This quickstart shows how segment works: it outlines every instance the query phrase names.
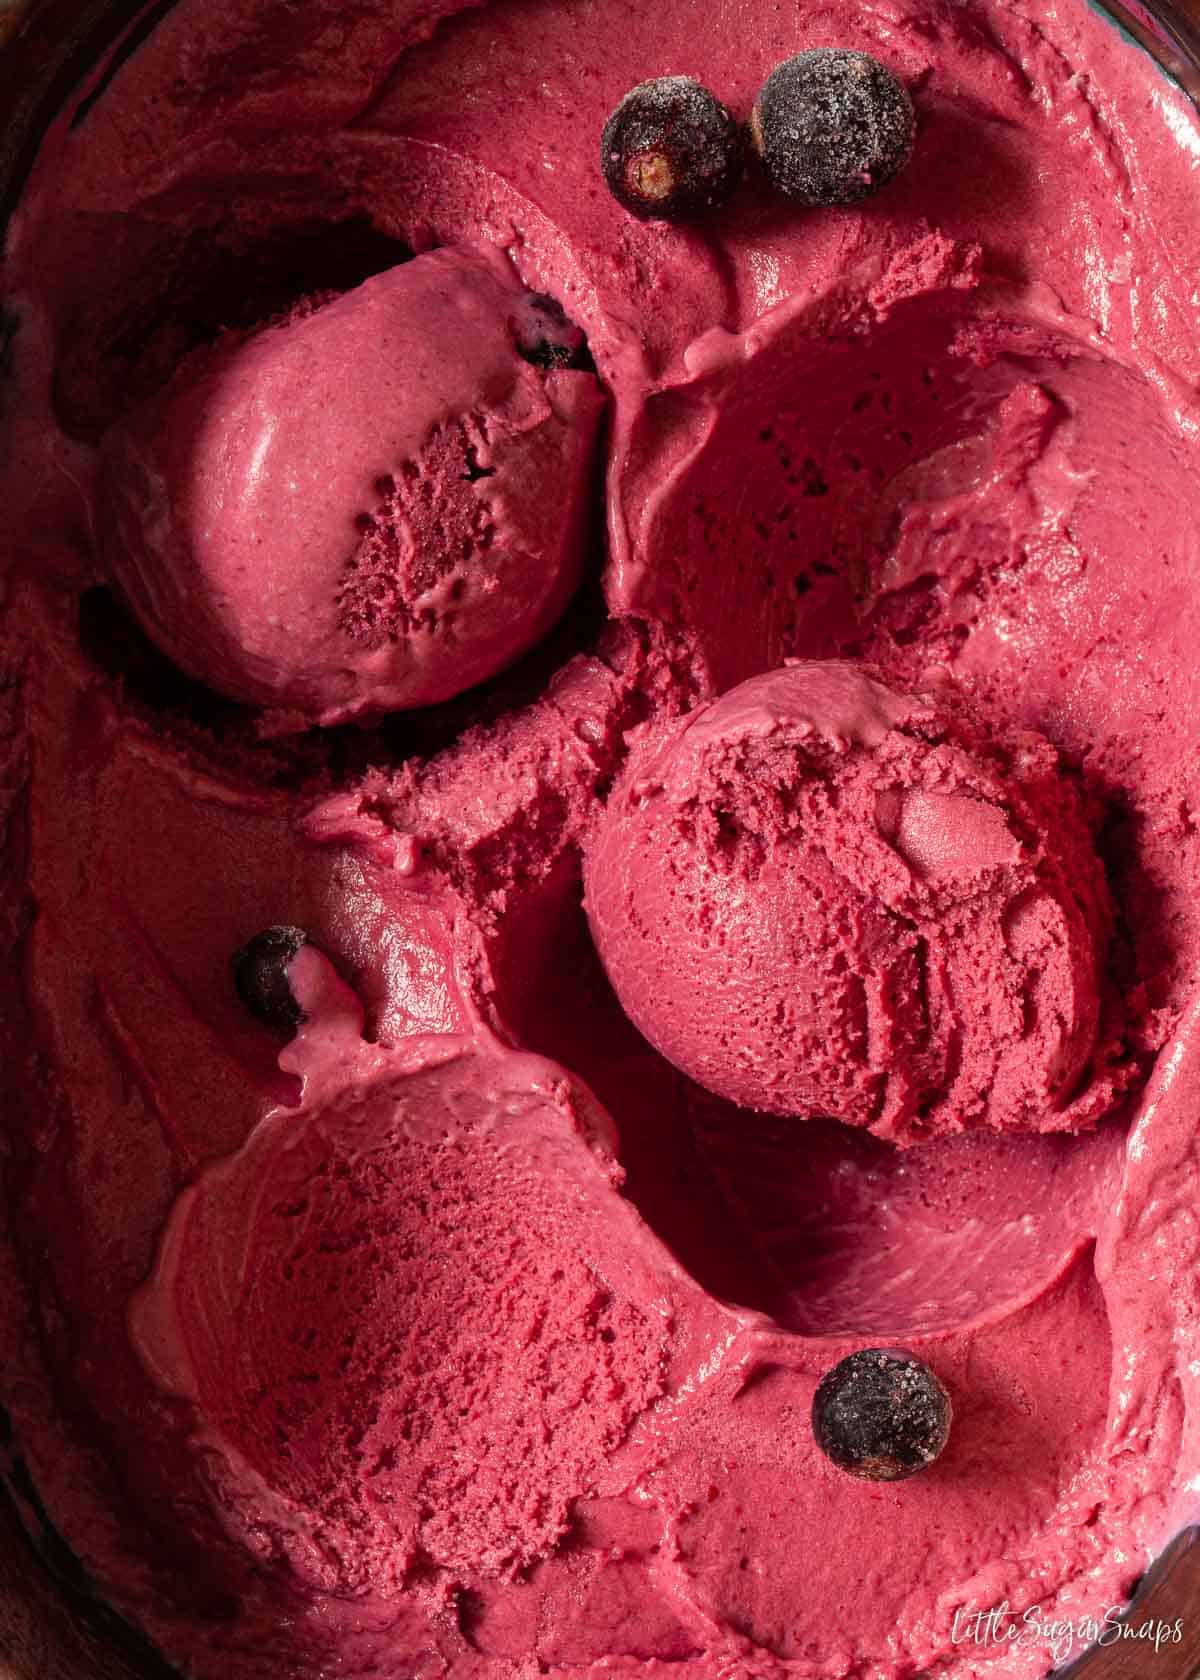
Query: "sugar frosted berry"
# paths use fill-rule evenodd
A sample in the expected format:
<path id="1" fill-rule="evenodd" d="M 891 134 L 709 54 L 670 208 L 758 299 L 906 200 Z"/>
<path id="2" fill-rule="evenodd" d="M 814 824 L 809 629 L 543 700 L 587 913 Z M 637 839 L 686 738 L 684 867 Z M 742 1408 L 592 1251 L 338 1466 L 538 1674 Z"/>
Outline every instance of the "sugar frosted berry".
<path id="1" fill-rule="evenodd" d="M 929 1366 L 905 1351 L 870 1348 L 849 1355 L 825 1375 L 815 1393 L 812 1411 L 813 1434 L 822 1452 L 840 1469 L 866 1480 L 889 1482 L 908 1478 L 934 1462 L 947 1444 L 952 1412 L 949 1396 Z"/>
<path id="2" fill-rule="evenodd" d="M 627 211 L 643 219 L 684 220 L 699 216 L 722 205 L 734 191 L 742 172 L 742 146 L 738 125 L 724 105 L 707 89 L 690 77 L 670 76 L 648 81 L 630 90 L 607 120 L 601 140 L 601 167 L 611 192 Z"/>
<path id="3" fill-rule="evenodd" d="M 911 158 L 915 135 L 915 113 L 907 89 L 889 69 L 868 54 L 842 49 L 815 49 L 782 62 L 768 77 L 755 103 L 750 126 L 752 140 L 774 189 L 788 198 L 813 207 L 849 205 L 866 197 L 895 177 Z"/>
<path id="4" fill-rule="evenodd" d="M 235 988 L 243 1004 L 262 1023 L 280 1034 L 293 1032 L 306 1019 L 288 980 L 288 968 L 297 953 L 308 941 L 308 935 L 300 928 L 276 924 L 263 930 L 237 951 L 232 958 L 232 969 Z"/>

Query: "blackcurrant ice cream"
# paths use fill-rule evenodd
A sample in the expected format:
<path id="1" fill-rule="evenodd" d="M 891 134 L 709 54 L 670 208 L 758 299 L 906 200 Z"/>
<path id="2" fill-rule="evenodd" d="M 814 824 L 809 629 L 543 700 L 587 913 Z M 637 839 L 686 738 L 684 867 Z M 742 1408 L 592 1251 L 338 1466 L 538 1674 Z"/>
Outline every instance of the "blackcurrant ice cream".
<path id="1" fill-rule="evenodd" d="M 564 368 L 539 372 L 522 349 L 535 309 L 494 247 L 425 253 L 334 299 L 190 356 L 168 387 L 110 430 L 104 439 L 97 503 L 99 552 L 152 637 L 186 669 L 226 695 L 326 723 L 445 700 L 501 670 L 537 641 L 559 616 L 581 579 L 589 470 L 602 395 L 593 376 Z"/>
<path id="2" fill-rule="evenodd" d="M 1197 116 L 1098 11 L 1074 0 L 876 0 L 868 5 L 524 0 L 183 0 L 47 134 L 6 239 L 3 305 L 15 324 L 0 401 L 4 573 L 0 753 L 5 978 L 0 1402 L 49 1518 L 99 1593 L 195 1680 L 654 1678 L 1041 1676 L 1050 1661 L 1034 1641 L 981 1653 L 955 1636 L 965 1613 L 1077 1619 L 1117 1602 L 1197 1507 L 1200 868 Z M 808 206 L 783 195 L 756 161 L 713 214 L 680 224 L 629 215 L 599 168 L 603 125 L 631 88 L 682 75 L 747 124 L 772 71 L 816 50 L 868 55 L 913 102 L 912 158 L 865 199 Z M 949 1437 L 917 1475 L 883 1484 L 844 1473 L 813 1436 L 820 1380 L 863 1349 L 903 1349 L 953 1400 Z M 234 962 L 270 929 L 293 930 L 254 976 L 281 1013 L 248 1008 Z M 721 974 L 747 976 L 744 1009 L 712 1038 Z"/>
<path id="3" fill-rule="evenodd" d="M 903 697 L 879 684 L 857 664 L 812 661 L 754 678 L 636 743 L 586 854 L 587 905 L 598 951 L 626 1012 L 665 1056 L 707 1088 L 745 1107 L 803 1119 L 828 1116 L 901 1144 L 976 1127 L 1070 1132 L 1092 1124 L 1116 1103 L 1130 1077 L 1119 1065 L 1120 1027 L 1106 1016 L 1104 969 L 1112 924 L 1107 892 L 1085 823 L 1048 744 L 1027 732 L 1007 741 L 989 740 L 975 719 L 929 698 Z"/>

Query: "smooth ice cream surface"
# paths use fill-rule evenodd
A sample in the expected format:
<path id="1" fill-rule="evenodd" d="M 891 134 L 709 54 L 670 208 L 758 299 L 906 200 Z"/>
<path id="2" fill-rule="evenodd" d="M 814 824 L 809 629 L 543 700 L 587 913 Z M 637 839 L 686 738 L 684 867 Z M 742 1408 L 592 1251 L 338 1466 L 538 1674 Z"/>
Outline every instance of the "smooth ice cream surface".
<path id="1" fill-rule="evenodd" d="M 963 1612 L 1077 1622 L 1118 1602 L 1174 1530 L 1195 1519 L 1200 1457 L 1200 993 L 1200 524 L 1196 504 L 1200 123 L 1181 95 L 1083 0 L 660 1 L 183 0 L 49 133 L 8 236 L 2 290 L 17 327 L 0 396 L 4 574 L 0 747 L 5 1084 L 0 1182 L 0 1403 L 48 1513 L 97 1589 L 193 1679 L 676 1680 L 1035 1680 L 1052 1661 L 1036 1639 L 985 1651 L 954 1636 Z M 755 169 L 711 221 L 670 228 L 626 216 L 596 169 L 603 122 L 628 88 L 660 75 L 693 76 L 743 121 L 780 60 L 831 45 L 874 55 L 902 80 L 917 109 L 913 160 L 880 194 L 843 210 L 782 205 Z M 902 1347 L 932 1368 L 954 1406 L 950 1442 L 929 1470 L 885 1489 L 843 1475 L 813 1442 L 813 1392 L 845 1354 Z M 279 925 L 300 1029 L 286 1045 L 239 1000 L 230 959 Z"/>
<path id="2" fill-rule="evenodd" d="M 1070 1130 L 1089 1124 L 1113 1104 L 1122 1080 L 1088 1067 L 1097 1051 L 1109 923 L 1106 889 L 1085 823 L 1047 743 L 1031 734 L 991 744 L 971 720 L 931 701 L 905 700 L 850 664 L 809 662 L 754 678 L 637 745 L 587 855 L 587 903 L 600 955 L 626 1012 L 661 1052 L 698 1082 L 734 1103 L 803 1119 L 826 1115 L 904 1143 L 984 1124 L 997 1129 Z"/>

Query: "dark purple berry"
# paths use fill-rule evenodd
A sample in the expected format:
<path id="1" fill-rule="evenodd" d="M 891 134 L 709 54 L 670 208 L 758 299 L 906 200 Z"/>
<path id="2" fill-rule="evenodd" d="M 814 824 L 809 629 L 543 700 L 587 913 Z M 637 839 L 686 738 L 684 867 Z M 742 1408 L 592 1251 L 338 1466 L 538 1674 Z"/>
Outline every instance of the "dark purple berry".
<path id="1" fill-rule="evenodd" d="M 812 1411 L 813 1432 L 819 1449 L 840 1469 L 866 1480 L 890 1482 L 907 1478 L 933 1463 L 947 1444 L 952 1415 L 950 1398 L 929 1366 L 904 1351 L 871 1348 L 849 1355 L 825 1375 L 815 1393 Z"/>
<path id="2" fill-rule="evenodd" d="M 867 54 L 843 49 L 816 49 L 784 61 L 768 76 L 755 104 L 750 123 L 752 141 L 774 188 L 781 194 L 811 207 L 849 205 L 866 197 L 893 178 L 911 159 L 915 135 L 915 113 L 907 89 L 883 64 Z"/>
<path id="3" fill-rule="evenodd" d="M 727 109 L 710 91 L 689 77 L 671 76 L 644 82 L 628 92 L 606 122 L 601 141 L 601 165 L 609 189 L 626 210 L 643 219 L 684 220 L 700 216 L 728 201 L 742 174 L 743 158 L 740 129 Z"/>
<path id="4" fill-rule="evenodd" d="M 234 985 L 243 1004 L 260 1022 L 281 1034 L 292 1034 L 306 1017 L 292 990 L 288 977 L 289 965 L 302 947 L 309 942 L 307 934 L 300 928 L 276 924 L 260 932 L 234 954 L 232 964 Z"/>
<path id="5" fill-rule="evenodd" d="M 521 299 L 511 322 L 516 348 L 524 360 L 544 369 L 562 368 L 596 371 L 583 331 L 570 320 L 561 304 L 549 294 L 530 293 Z"/>

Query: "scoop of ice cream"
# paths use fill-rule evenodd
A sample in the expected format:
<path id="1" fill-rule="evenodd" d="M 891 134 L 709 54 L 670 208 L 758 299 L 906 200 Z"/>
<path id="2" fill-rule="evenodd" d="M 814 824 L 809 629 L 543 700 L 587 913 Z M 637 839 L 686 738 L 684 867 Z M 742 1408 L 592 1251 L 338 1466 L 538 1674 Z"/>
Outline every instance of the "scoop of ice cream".
<path id="1" fill-rule="evenodd" d="M 891 692 L 850 663 L 808 663 L 760 675 L 639 743 L 595 833 L 586 872 L 589 915 L 600 953 L 625 1010 L 660 1052 L 704 1086 L 746 1107 L 800 1117 L 829 1116 L 903 1143 L 975 1126 L 1042 1131 L 1079 1129 L 1112 1103 L 1114 1079 L 1094 1073 L 1109 915 L 1105 885 L 1075 796 L 1041 737 L 989 742 L 966 713 Z"/>
<path id="2" fill-rule="evenodd" d="M 204 1171 L 176 1202 L 155 1271 L 131 1313 L 135 1342 L 158 1380 L 193 1403 L 213 1489 L 229 1527 L 264 1555 L 285 1560 L 306 1583 L 335 1591 L 394 1590 L 414 1563 L 501 1577 L 547 1553 L 568 1526 L 570 1509 L 666 1382 L 672 1327 L 656 1301 L 664 1286 L 654 1247 L 631 1208 L 610 1194 L 619 1179 L 606 1115 L 553 1063 L 453 1035 L 414 1036 L 393 1048 L 363 1042 L 358 1002 L 311 944 L 298 950 L 288 969 L 306 1018 L 280 1064 L 304 1080 L 302 1105 L 270 1113 L 238 1152 Z"/>
<path id="3" fill-rule="evenodd" d="M 592 449 L 603 395 L 593 374 L 565 365 L 570 346 L 546 346 L 546 304 L 522 289 L 498 251 L 443 248 L 418 257 L 333 300 L 187 360 L 169 386 L 109 433 L 103 448 L 98 525 L 105 560 L 151 636 L 182 668 L 234 699 L 289 710 L 322 724 L 442 701 L 502 670 L 549 629 L 580 581 Z"/>

